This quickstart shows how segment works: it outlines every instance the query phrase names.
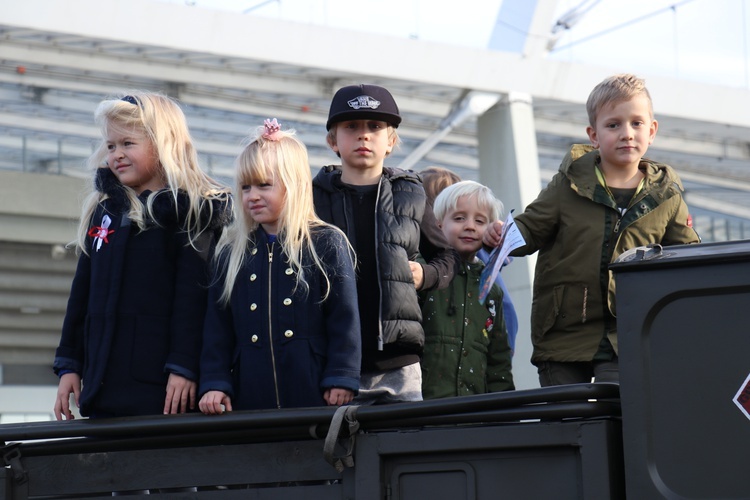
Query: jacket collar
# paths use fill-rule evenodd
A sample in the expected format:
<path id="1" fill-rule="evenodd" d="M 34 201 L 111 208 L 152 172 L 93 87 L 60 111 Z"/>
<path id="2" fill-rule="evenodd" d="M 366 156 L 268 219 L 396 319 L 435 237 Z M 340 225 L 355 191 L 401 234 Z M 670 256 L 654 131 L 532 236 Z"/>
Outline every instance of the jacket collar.
<path id="1" fill-rule="evenodd" d="M 342 170 L 341 165 L 328 165 L 323 167 L 314 178 L 314 184 L 327 191 L 333 192 L 342 188 L 341 178 Z M 392 167 L 384 167 L 381 179 L 381 184 L 383 178 L 387 178 L 391 180 L 404 179 L 414 182 L 420 182 L 417 173 L 410 171 Z"/>
<path id="2" fill-rule="evenodd" d="M 595 189 L 599 182 L 596 173 L 596 167 L 599 157 L 599 151 L 590 145 L 575 144 L 565 156 L 560 166 L 559 171 L 568 178 L 573 189 L 582 196 L 593 199 Z M 643 192 L 677 190 L 682 192 L 684 189 L 679 178 L 670 166 L 650 160 L 642 157 L 639 167 L 645 174 Z"/>
<path id="3" fill-rule="evenodd" d="M 149 196 L 153 195 L 152 210 L 149 214 L 149 219 L 153 218 L 157 224 L 168 227 L 181 227 L 184 223 L 190 208 L 187 194 L 182 191 L 178 191 L 176 198 L 170 189 L 162 189 L 155 192 L 145 191 L 138 197 L 145 207 Z M 130 210 L 130 203 L 126 193 L 126 189 L 112 172 L 107 168 L 99 168 L 96 172 L 94 182 L 95 189 L 99 192 L 108 196 L 107 206 L 110 211 L 114 213 Z M 223 201 L 217 199 L 206 202 L 200 214 L 201 222 L 205 228 L 212 231 L 218 230 L 229 222 L 231 215 L 231 200 Z"/>

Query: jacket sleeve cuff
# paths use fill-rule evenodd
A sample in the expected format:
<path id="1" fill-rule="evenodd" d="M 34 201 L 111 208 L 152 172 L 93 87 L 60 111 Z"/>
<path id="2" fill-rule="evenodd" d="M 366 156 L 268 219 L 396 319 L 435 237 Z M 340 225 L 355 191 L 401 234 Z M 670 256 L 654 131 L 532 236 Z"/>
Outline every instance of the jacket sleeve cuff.
<path id="1" fill-rule="evenodd" d="M 173 373 L 180 376 L 192 381 L 197 381 L 197 375 L 192 371 L 188 369 L 168 362 L 165 366 L 165 371 L 169 373 Z"/>
<path id="2" fill-rule="evenodd" d="M 326 390 L 333 387 L 347 389 L 351 390 L 357 395 L 359 387 L 359 383 L 358 379 L 347 377 L 335 377 L 324 377 L 320 384 L 321 389 Z"/>
<path id="3" fill-rule="evenodd" d="M 218 391 L 222 392 L 227 395 L 231 398 L 234 398 L 232 384 L 224 381 L 218 380 L 212 380 L 208 381 L 204 381 L 200 383 L 199 391 L 198 392 L 200 398 L 206 393 L 210 391 Z"/>
<path id="4" fill-rule="evenodd" d="M 435 288 L 438 283 L 438 273 L 434 266 L 428 265 L 422 265 L 423 273 L 423 282 L 421 288 L 418 290 L 431 290 Z"/>
<path id="5" fill-rule="evenodd" d="M 62 357 L 55 357 L 53 365 L 53 370 L 56 375 L 61 376 L 66 373 L 76 372 L 80 374 L 82 371 L 81 363 L 74 359 Z"/>

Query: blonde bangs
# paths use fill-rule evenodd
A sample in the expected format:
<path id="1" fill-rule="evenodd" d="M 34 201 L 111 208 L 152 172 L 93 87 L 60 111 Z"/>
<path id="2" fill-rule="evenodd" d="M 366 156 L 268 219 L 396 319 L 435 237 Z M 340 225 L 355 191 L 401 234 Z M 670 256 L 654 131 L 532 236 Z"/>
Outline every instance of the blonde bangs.
<path id="1" fill-rule="evenodd" d="M 252 143 L 243 149 L 236 161 L 235 168 L 235 187 L 238 194 L 242 191 L 242 186 L 249 185 L 267 183 L 274 183 L 276 179 L 276 172 L 274 166 L 278 158 L 269 158 L 269 156 L 276 156 L 267 147 L 265 150 L 256 143 Z"/>

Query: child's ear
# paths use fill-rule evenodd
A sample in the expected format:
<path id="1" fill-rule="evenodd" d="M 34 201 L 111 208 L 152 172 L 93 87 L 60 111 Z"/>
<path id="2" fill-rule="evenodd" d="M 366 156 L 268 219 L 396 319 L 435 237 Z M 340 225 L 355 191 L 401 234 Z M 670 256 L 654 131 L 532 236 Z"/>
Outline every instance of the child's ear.
<path id="1" fill-rule="evenodd" d="M 335 153 L 339 153 L 335 138 L 329 135 L 330 136 L 327 136 L 326 140 L 329 146 Z"/>
<path id="2" fill-rule="evenodd" d="M 598 141 L 597 134 L 595 128 L 588 126 L 586 129 L 587 134 L 591 143 L 594 147 L 598 149 L 599 146 Z"/>
<path id="3" fill-rule="evenodd" d="M 393 129 L 389 127 L 391 133 L 389 133 L 388 138 L 388 148 L 386 154 L 389 155 L 392 151 L 395 146 L 397 140 L 397 136 L 394 129 Z"/>
<path id="4" fill-rule="evenodd" d="M 337 146 L 336 135 L 338 124 L 333 124 L 331 129 L 326 135 L 326 141 L 329 146 L 335 153 L 340 154 Z"/>
<path id="5" fill-rule="evenodd" d="M 649 145 L 653 143 L 653 141 L 655 138 L 658 128 L 658 123 L 656 119 L 652 120 L 650 126 L 649 141 Z"/>

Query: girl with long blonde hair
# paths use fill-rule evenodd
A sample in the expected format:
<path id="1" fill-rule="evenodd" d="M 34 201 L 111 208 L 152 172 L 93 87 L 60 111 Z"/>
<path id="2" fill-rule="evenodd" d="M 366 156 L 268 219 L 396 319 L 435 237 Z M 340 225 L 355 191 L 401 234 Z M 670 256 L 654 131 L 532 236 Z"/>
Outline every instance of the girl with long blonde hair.
<path id="1" fill-rule="evenodd" d="M 234 221 L 227 229 L 217 247 L 216 269 L 210 290 L 201 363 L 200 408 L 206 414 L 220 413 L 224 410 L 272 408 L 346 404 L 351 400 L 358 389 L 360 362 L 360 335 L 352 248 L 341 231 L 319 219 L 313 209 L 311 176 L 306 149 L 291 130 L 282 131 L 275 119 L 266 121 L 237 158 L 235 188 L 237 198 Z"/>
<path id="2" fill-rule="evenodd" d="M 83 416 L 104 417 L 186 412 L 195 407 L 200 347 L 208 284 L 208 256 L 221 230 L 230 218 L 230 193 L 201 170 L 184 115 L 177 103 L 167 96 L 150 92 L 138 92 L 102 101 L 94 114 L 103 140 L 88 161 L 93 174 L 92 191 L 85 200 L 76 243 L 79 261 L 53 366 L 60 379 L 54 410 L 57 419 L 74 418 L 69 399 L 72 394 Z"/>

